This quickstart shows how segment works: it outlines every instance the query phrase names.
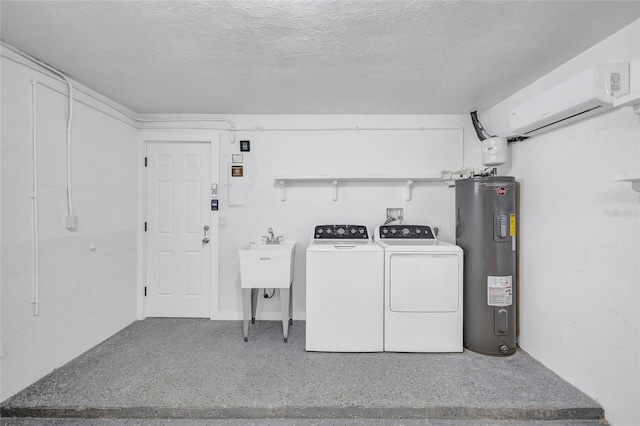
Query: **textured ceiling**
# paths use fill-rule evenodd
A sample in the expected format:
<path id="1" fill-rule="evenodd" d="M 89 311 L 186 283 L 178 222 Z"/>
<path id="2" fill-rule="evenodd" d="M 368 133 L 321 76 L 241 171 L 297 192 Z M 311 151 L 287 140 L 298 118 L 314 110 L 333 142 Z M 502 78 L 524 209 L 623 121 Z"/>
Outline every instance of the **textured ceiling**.
<path id="1" fill-rule="evenodd" d="M 68 74 L 72 78 L 139 113 L 316 114 L 368 113 L 421 114 L 465 114 L 472 110 L 488 108 L 640 17 L 640 1 L 583 1 L 228 1 L 4 1 L 0 3 L 2 40 Z"/>

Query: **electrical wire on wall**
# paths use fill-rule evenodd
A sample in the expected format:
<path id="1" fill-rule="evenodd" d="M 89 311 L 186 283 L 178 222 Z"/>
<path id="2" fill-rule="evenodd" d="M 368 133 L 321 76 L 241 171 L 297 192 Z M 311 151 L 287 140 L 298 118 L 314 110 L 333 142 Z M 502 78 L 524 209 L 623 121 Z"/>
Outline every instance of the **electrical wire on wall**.
<path id="1" fill-rule="evenodd" d="M 474 111 L 470 113 L 472 122 L 478 138 L 481 142 L 482 141 L 490 137 L 490 136 L 479 121 L 477 117 L 477 111 Z"/>
<path id="2" fill-rule="evenodd" d="M 3 42 L 2 46 L 34 62 L 54 74 L 58 76 L 66 83 L 68 91 L 68 113 L 66 127 L 66 179 L 67 207 L 68 217 L 74 217 L 72 190 L 71 167 L 71 158 L 72 144 L 71 131 L 73 119 L 73 105 L 74 103 L 73 86 L 70 79 L 62 72 L 36 59 L 31 57 Z M 32 99 L 34 111 L 36 106 L 36 99 L 34 94 Z M 35 86 L 39 83 L 33 79 L 32 84 L 35 93 Z M 35 112 L 34 112 L 33 123 L 35 135 Z M 8 59 L 13 59 L 3 55 L 2 56 Z M 35 146 L 35 137 L 34 135 L 34 148 Z"/>
<path id="3" fill-rule="evenodd" d="M 182 122 L 224 122 L 228 124 L 230 128 L 216 128 L 213 130 L 234 130 L 234 122 L 228 119 L 214 117 L 198 118 L 147 118 L 135 116 L 126 111 L 111 104 L 91 93 L 85 90 L 81 87 L 72 87 L 77 91 L 97 101 L 111 109 L 134 121 L 139 123 Z M 5 48 L 35 64 L 49 71 L 68 84 L 70 84 L 69 79 L 63 73 L 43 62 L 0 40 L 0 45 Z M 41 70 L 30 66 L 2 53 L 0 56 L 12 61 L 18 64 L 32 69 L 38 72 L 42 72 Z M 76 99 L 74 100 L 91 108 L 96 109 L 94 106 L 85 102 Z M 103 110 L 98 112 L 106 113 Z M 57 91 L 56 89 L 46 86 L 52 89 Z M 117 120 L 119 118 L 111 116 Z M 126 124 L 131 125 L 130 123 L 124 122 Z M 138 128 L 137 126 L 132 126 Z"/>
<path id="4" fill-rule="evenodd" d="M 477 116 L 477 111 L 472 111 L 470 114 L 472 122 L 478 138 L 481 142 L 488 138 L 492 137 L 485 129 L 479 120 Z M 522 136 L 511 136 L 507 138 L 507 142 L 510 143 L 521 141 L 528 139 L 528 137 Z"/>
<path id="5" fill-rule="evenodd" d="M 39 314 L 39 239 L 38 214 L 37 157 L 37 129 L 36 125 L 37 121 L 37 83 L 35 79 L 31 81 L 32 87 L 32 190 L 33 226 L 33 242 L 34 246 L 33 265 L 34 269 L 33 292 L 33 315 L 36 316 Z"/>
<path id="6" fill-rule="evenodd" d="M 64 79 L 67 84 L 69 97 L 68 102 L 68 115 L 66 131 L 67 167 L 67 195 L 68 217 L 74 218 L 73 202 L 72 195 L 71 165 L 71 129 L 73 117 L 73 87 L 70 80 L 62 73 L 59 75 Z M 73 225 L 70 229 L 76 229 Z M 71 219 L 75 222 L 75 219 Z M 69 224 L 66 225 L 69 228 Z"/>

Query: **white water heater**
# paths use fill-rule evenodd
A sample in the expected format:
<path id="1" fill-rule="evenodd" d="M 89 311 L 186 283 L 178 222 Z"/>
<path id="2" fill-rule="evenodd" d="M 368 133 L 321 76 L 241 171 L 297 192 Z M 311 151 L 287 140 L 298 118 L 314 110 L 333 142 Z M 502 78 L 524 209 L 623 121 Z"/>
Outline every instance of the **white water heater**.
<path id="1" fill-rule="evenodd" d="M 495 167 L 507 163 L 508 159 L 508 140 L 504 137 L 493 136 L 482 141 L 482 159 L 483 165 Z"/>

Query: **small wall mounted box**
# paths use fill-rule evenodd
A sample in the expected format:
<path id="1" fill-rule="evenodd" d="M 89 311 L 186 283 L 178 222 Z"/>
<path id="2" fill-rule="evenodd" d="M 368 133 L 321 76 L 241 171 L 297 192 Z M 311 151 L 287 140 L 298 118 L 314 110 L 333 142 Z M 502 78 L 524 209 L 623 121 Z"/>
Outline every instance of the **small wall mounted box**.
<path id="1" fill-rule="evenodd" d="M 240 151 L 243 152 L 250 152 L 250 141 L 248 140 L 241 140 L 240 143 Z"/>

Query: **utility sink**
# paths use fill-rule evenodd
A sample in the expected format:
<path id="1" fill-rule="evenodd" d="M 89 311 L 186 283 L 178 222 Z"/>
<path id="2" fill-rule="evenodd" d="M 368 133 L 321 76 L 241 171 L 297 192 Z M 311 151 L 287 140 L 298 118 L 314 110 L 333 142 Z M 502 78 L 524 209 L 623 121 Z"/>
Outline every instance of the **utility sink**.
<path id="1" fill-rule="evenodd" d="M 263 242 L 255 242 L 239 250 L 243 309 L 243 324 L 244 342 L 248 341 L 249 317 L 253 324 L 255 320 L 259 289 L 271 289 L 278 290 L 281 307 L 284 343 L 288 341 L 288 326 L 293 323 L 292 288 L 295 247 L 295 242 L 283 242 L 270 244 Z"/>
<path id="2" fill-rule="evenodd" d="M 295 242 L 283 242 L 276 244 L 269 244 L 262 242 L 255 242 L 244 248 L 239 250 L 241 271 L 241 288 L 289 288 L 291 285 L 293 273 Z"/>

